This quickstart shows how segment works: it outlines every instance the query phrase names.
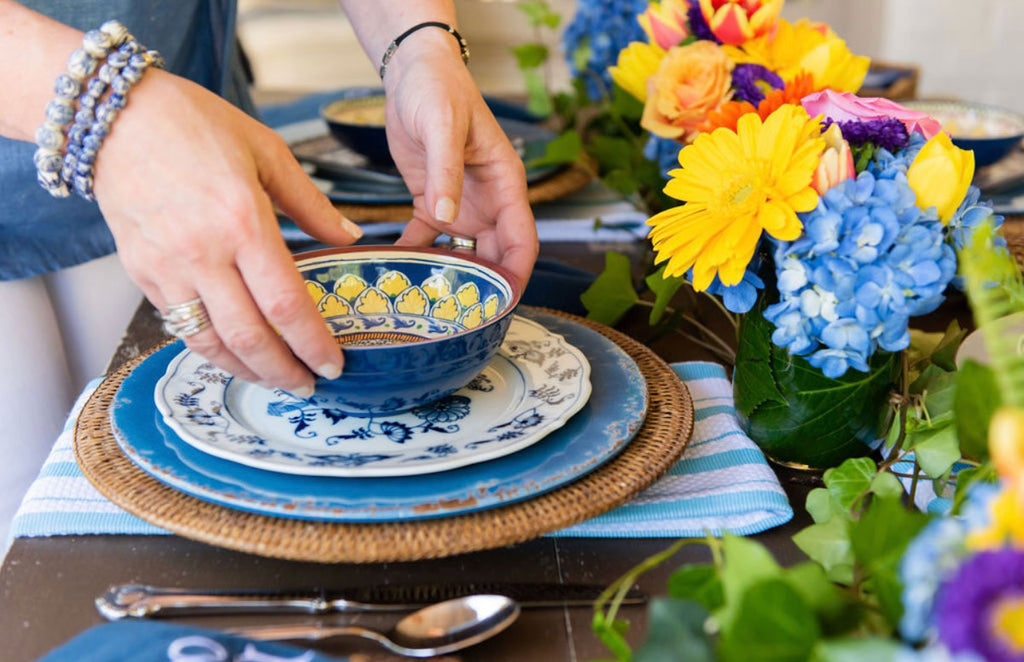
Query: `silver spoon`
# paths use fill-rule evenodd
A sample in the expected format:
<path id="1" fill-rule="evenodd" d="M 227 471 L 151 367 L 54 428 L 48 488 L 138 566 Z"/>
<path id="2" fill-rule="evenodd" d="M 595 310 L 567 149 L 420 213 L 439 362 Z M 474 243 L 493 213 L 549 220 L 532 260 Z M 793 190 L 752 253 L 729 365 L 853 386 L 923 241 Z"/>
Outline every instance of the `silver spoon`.
<path id="1" fill-rule="evenodd" d="M 507 596 L 482 594 L 463 597 L 434 604 L 404 616 L 387 634 L 357 626 L 335 626 L 319 624 L 299 624 L 243 627 L 225 630 L 230 634 L 257 640 L 295 640 L 318 641 L 339 636 L 358 636 L 373 640 L 397 654 L 412 657 L 428 657 L 450 653 L 481 642 L 504 630 L 516 620 L 520 612 L 520 606 Z"/>

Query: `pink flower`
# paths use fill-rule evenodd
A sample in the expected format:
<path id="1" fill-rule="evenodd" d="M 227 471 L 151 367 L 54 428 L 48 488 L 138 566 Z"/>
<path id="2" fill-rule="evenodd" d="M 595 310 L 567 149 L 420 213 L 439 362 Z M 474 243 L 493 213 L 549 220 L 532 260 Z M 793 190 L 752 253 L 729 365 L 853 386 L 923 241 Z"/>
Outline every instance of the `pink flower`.
<path id="1" fill-rule="evenodd" d="M 811 116 L 822 114 L 835 122 L 862 121 L 891 118 L 901 121 L 909 133 L 918 132 L 927 140 L 942 131 L 941 123 L 923 112 L 911 110 L 885 98 L 871 97 L 862 98 L 847 92 L 841 93 L 828 89 L 807 96 L 802 99 L 801 103 Z"/>

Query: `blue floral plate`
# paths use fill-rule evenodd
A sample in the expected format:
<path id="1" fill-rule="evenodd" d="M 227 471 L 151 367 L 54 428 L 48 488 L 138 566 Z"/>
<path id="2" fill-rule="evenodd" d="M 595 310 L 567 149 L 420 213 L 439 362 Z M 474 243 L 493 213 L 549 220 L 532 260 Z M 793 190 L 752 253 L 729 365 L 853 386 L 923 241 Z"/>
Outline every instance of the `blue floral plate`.
<path id="1" fill-rule="evenodd" d="M 399 476 L 444 471 L 520 451 L 561 426 L 584 405 L 591 392 L 589 363 L 579 350 L 538 323 L 514 317 L 496 358 L 467 386 L 450 395 L 402 413 L 377 413 L 364 416 L 345 413 L 342 397 L 319 389 L 309 398 L 300 398 L 281 390 L 270 390 L 236 379 L 187 348 L 173 359 L 155 391 L 156 405 L 168 425 L 184 440 L 205 453 L 254 467 L 294 474 L 344 477 Z"/>
<path id="2" fill-rule="evenodd" d="M 648 407 L 647 383 L 636 363 L 612 341 L 582 325 L 522 306 L 519 314 L 539 322 L 582 351 L 590 364 L 593 391 L 585 406 L 563 426 L 527 448 L 500 458 L 439 473 L 393 477 L 343 478 L 293 475 L 251 467 L 203 453 L 181 439 L 164 421 L 154 402 L 154 388 L 172 360 L 184 349 L 181 343 L 170 344 L 144 359 L 122 383 L 112 407 L 112 426 L 119 445 L 130 459 L 153 478 L 194 497 L 241 510 L 275 516 L 351 523 L 416 520 L 475 512 L 532 498 L 578 479 L 616 456 L 640 429 Z"/>

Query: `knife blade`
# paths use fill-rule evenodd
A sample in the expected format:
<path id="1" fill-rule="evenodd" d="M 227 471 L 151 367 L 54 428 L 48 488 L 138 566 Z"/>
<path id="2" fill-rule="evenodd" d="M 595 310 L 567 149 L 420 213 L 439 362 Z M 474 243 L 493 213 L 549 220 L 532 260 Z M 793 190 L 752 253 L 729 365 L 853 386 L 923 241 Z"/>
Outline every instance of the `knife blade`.
<path id="1" fill-rule="evenodd" d="M 304 613 L 309 614 L 410 611 L 432 603 L 468 595 L 486 593 L 505 595 L 514 599 L 524 608 L 589 607 L 606 588 L 601 585 L 512 582 L 480 582 L 476 583 L 442 584 L 438 583 L 346 587 L 340 590 L 313 589 L 295 590 L 228 589 L 201 590 L 130 584 L 113 585 L 94 601 L 98 610 L 106 620 L 191 615 L 237 613 Z M 646 603 L 646 596 L 634 586 L 622 604 L 633 605 Z"/>

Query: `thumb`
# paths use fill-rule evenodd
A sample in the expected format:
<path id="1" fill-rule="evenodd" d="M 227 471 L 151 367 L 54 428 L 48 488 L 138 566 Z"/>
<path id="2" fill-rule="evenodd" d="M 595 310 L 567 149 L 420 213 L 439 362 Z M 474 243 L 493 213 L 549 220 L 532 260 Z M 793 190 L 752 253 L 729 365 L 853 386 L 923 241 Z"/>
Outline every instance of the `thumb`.
<path id="1" fill-rule="evenodd" d="M 285 215 L 292 219 L 301 230 L 320 241 L 333 245 L 348 245 L 359 239 L 363 233 L 362 229 L 339 212 L 325 195 L 316 186 L 301 167 L 282 140 L 277 148 L 271 149 L 269 154 L 257 154 L 257 164 L 260 180 L 265 190 Z"/>
<path id="2" fill-rule="evenodd" d="M 441 130 L 428 132 L 423 141 L 426 154 L 426 180 L 424 194 L 427 212 L 436 220 L 445 224 L 454 223 L 459 211 L 458 204 L 461 199 L 464 173 L 464 163 L 467 139 L 466 125 L 448 124 Z"/>

